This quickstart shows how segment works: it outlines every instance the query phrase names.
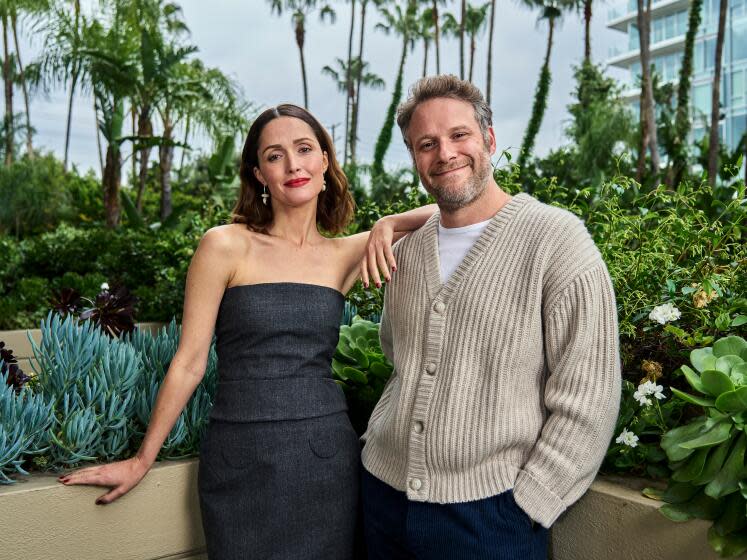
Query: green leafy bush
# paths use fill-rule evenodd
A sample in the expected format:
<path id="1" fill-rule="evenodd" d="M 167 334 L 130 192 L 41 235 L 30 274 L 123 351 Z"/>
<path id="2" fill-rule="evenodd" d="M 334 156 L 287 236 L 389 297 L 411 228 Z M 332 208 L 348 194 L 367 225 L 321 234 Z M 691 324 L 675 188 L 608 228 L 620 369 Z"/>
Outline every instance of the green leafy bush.
<path id="1" fill-rule="evenodd" d="M 672 472 L 670 483 L 660 497 L 666 504 L 659 511 L 673 521 L 684 521 L 695 518 L 710 520 L 714 522 L 707 536 L 712 547 L 724 557 L 735 556 L 747 551 L 747 467 L 745 463 L 747 408 L 747 341 L 737 335 L 717 339 L 713 346 L 694 350 L 689 354 L 693 369 L 686 365 L 681 366 L 681 371 L 695 395 L 673 388 L 673 393 L 681 400 L 701 408 L 704 414 L 665 433 L 661 440 L 661 446 L 666 453 Z"/>
<path id="2" fill-rule="evenodd" d="M 340 336 L 332 364 L 334 377 L 341 385 L 347 396 L 351 421 L 359 435 L 364 432 L 371 413 L 380 396 L 387 381 L 391 375 L 393 367 L 381 350 L 379 338 L 379 324 L 355 317 L 350 325 L 343 325 L 340 329 Z"/>

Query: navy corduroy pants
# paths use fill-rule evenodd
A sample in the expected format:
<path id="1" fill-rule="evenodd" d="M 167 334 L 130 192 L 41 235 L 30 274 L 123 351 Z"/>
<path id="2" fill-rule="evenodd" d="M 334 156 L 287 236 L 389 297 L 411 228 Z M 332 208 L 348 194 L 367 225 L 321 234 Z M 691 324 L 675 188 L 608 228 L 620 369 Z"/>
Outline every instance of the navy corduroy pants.
<path id="1" fill-rule="evenodd" d="M 369 560 L 547 560 L 548 531 L 537 523 L 533 523 L 529 517 L 516 503 L 511 489 L 490 498 L 464 503 L 442 504 L 411 501 L 401 492 L 381 481 L 362 468 L 361 487 L 365 534 Z"/>

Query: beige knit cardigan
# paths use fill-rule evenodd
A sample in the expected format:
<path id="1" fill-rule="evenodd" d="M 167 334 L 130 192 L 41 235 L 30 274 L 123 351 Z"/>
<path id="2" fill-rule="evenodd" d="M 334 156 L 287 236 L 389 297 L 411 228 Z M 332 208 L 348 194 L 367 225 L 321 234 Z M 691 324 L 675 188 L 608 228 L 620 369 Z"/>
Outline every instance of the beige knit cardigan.
<path id="1" fill-rule="evenodd" d="M 567 211 L 538 202 L 528 194 L 518 194 L 497 213 L 446 284 L 441 284 L 436 213 L 422 228 L 395 244 L 394 251 L 399 267 L 386 289 L 380 343 L 395 369 L 374 411 L 364 435 L 363 465 L 370 473 L 406 494 L 410 500 L 443 503 L 473 501 L 513 489 L 517 504 L 534 520 L 547 527 L 589 487 L 601 463 L 613 432 L 619 405 L 621 379 L 615 299 L 607 268 L 582 222 Z"/>

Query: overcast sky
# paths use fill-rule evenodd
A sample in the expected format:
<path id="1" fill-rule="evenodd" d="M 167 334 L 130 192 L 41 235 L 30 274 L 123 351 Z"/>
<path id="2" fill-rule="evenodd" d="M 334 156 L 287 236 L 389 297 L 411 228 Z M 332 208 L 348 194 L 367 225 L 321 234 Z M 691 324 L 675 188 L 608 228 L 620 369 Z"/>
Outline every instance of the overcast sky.
<path id="1" fill-rule="evenodd" d="M 218 67 L 240 83 L 248 100 L 263 107 L 285 102 L 303 104 L 299 56 L 289 14 L 273 15 L 266 0 L 181 0 L 184 18 L 191 32 L 191 42 L 199 48 L 198 56 L 209 66 Z M 545 22 L 537 23 L 536 14 L 522 7 L 517 0 L 499 0 L 497 7 L 493 61 L 493 112 L 498 149 L 518 148 L 530 114 L 533 96 L 546 45 L 547 27 Z M 346 56 L 351 5 L 340 0 L 331 2 L 338 15 L 335 24 L 321 23 L 316 15 L 309 19 L 305 48 L 308 76 L 310 109 L 328 129 L 337 124 L 338 149 L 344 120 L 344 97 L 330 78 L 321 73 L 322 67 Z M 552 83 L 547 111 L 537 140 L 536 153 L 543 154 L 565 142 L 563 131 L 573 87 L 572 65 L 579 63 L 583 50 L 583 23 L 579 14 L 566 15 L 556 31 L 551 61 Z M 379 17 L 369 1 L 364 56 L 371 70 L 386 81 L 384 91 L 364 90 L 361 96 L 360 158 L 369 161 L 391 96 L 401 49 L 400 39 L 373 29 Z M 36 144 L 63 156 L 67 93 L 61 90 L 45 98 L 40 93 L 33 99 L 31 109 L 32 125 L 37 129 Z M 82 172 L 91 167 L 98 173 L 92 99 L 79 96 L 75 103 L 71 144 L 71 159 Z M 604 62 L 610 45 L 626 43 L 624 35 L 605 26 L 609 4 L 596 3 L 591 35 L 594 62 Z M 458 74 L 459 49 L 457 40 L 444 40 L 442 44 L 441 71 Z M 487 28 L 478 42 L 473 82 L 485 91 Z M 423 48 L 419 44 L 408 56 L 405 71 L 405 84 L 410 84 L 422 74 Z M 397 129 L 386 157 L 389 166 L 408 163 L 409 157 Z M 23 52 L 24 62 L 31 60 L 41 47 L 43 29 L 35 35 L 25 32 Z M 435 73 L 435 58 L 431 48 L 429 73 Z M 17 95 L 15 110 L 21 111 L 23 98 Z M 452 1 L 447 9 L 456 12 L 459 3 Z"/>

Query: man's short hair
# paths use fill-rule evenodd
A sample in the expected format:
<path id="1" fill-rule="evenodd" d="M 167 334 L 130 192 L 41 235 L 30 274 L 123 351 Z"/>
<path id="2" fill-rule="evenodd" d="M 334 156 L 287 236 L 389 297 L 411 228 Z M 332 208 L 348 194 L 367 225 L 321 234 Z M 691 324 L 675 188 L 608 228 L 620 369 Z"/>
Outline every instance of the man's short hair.
<path id="1" fill-rule="evenodd" d="M 397 107 L 397 122 L 408 150 L 412 153 L 412 146 L 408 140 L 407 133 L 413 113 L 419 104 L 434 98 L 453 98 L 470 104 L 474 107 L 475 118 L 478 123 L 486 145 L 490 142 L 488 130 L 492 125 L 492 112 L 480 90 L 469 81 L 462 80 L 453 75 L 443 74 L 421 78 L 412 85 L 409 91 L 409 97 Z"/>

